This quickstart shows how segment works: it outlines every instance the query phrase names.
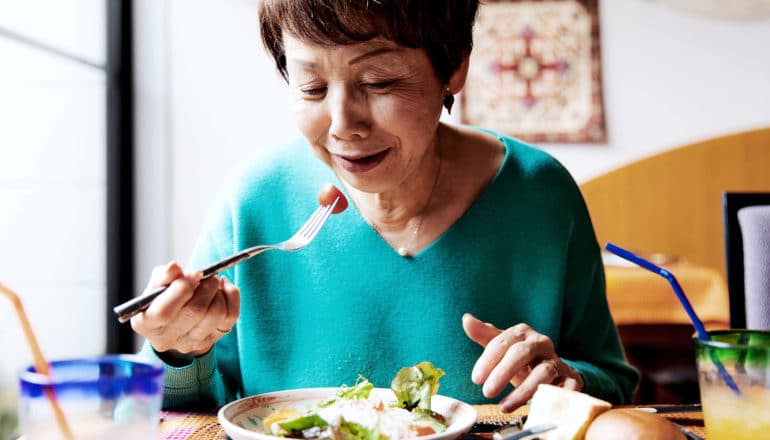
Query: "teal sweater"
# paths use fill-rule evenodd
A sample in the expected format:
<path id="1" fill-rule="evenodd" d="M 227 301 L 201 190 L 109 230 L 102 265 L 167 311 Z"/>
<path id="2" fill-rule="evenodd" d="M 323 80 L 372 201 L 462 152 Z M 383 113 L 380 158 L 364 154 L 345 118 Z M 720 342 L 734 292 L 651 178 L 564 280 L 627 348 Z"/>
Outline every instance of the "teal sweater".
<path id="1" fill-rule="evenodd" d="M 439 393 L 471 403 L 490 403 L 470 378 L 472 368 L 483 349 L 464 335 L 460 320 L 465 311 L 502 329 L 524 322 L 552 339 L 558 354 L 584 377 L 584 392 L 618 403 L 629 403 L 639 376 L 625 361 L 618 335 L 607 306 L 600 251 L 582 196 L 568 172 L 548 154 L 513 139 L 499 136 L 507 151 L 502 167 L 491 184 L 461 218 L 434 243 L 415 257 L 402 258 L 367 224 L 354 206 L 331 218 L 310 246 L 293 253 L 272 250 L 224 273 L 241 291 L 241 316 L 234 330 L 222 338 L 210 352 L 183 368 L 166 366 L 165 408 L 222 404 L 244 396 L 286 389 L 353 384 L 360 373 L 379 387 L 387 387 L 399 368 L 427 360 L 445 371 Z M 232 180 L 214 206 L 188 268 L 200 268 L 248 246 L 282 241 L 294 233 L 316 207 L 318 189 L 328 181 L 343 189 L 333 172 L 311 154 L 306 142 L 297 142 L 263 153 Z M 147 344 L 142 353 L 156 357 Z"/>

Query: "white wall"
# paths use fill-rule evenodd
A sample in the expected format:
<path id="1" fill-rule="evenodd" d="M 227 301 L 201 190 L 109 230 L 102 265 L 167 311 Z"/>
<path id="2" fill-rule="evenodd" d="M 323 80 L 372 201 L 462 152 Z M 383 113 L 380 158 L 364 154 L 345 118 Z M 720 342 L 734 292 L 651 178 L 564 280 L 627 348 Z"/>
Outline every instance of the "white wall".
<path id="1" fill-rule="evenodd" d="M 105 346 L 104 328 L 105 290 L 105 80 L 104 71 L 37 50 L 0 35 L 0 281 L 19 293 L 44 353 L 50 358 L 84 356 L 102 353 Z M 102 0 L 72 0 L 65 3 L 51 0 L 0 1 L 0 26 L 98 64 L 105 62 L 105 9 Z M 0 407 L 9 404 L 8 394 L 16 395 L 16 374 L 22 366 L 30 364 L 32 358 L 11 303 L 0 296 L 0 345 L 4 354 L 0 358 Z"/>
<path id="2" fill-rule="evenodd" d="M 288 118 L 288 90 L 263 51 L 259 35 L 255 0 L 236 0 L 225 2 L 214 0 L 171 0 L 170 23 L 170 113 L 171 135 L 170 242 L 171 257 L 183 263 L 188 257 L 206 211 L 223 178 L 245 153 L 252 149 L 268 147 L 282 140 L 295 136 L 294 125 Z"/>
<path id="3" fill-rule="evenodd" d="M 567 166 L 579 182 L 627 162 L 694 140 L 770 124 L 770 20 L 727 21 L 688 16 L 645 0 L 605 0 L 600 3 L 604 91 L 609 141 L 601 145 L 541 145 Z M 260 45 L 255 0 L 172 0 L 169 16 L 170 94 L 169 109 L 170 153 L 169 198 L 169 258 L 186 261 L 208 206 L 223 176 L 251 149 L 268 147 L 281 139 L 296 135 L 286 107 L 287 91 Z"/>

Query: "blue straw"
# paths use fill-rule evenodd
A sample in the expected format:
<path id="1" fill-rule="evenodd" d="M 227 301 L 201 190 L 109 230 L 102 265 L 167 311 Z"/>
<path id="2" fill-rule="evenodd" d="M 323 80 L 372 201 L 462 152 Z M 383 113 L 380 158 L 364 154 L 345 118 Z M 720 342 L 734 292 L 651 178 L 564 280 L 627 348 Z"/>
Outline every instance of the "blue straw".
<path id="1" fill-rule="evenodd" d="M 629 251 L 608 242 L 605 247 L 609 251 L 618 256 L 639 266 L 665 278 L 671 286 L 679 301 L 683 307 L 696 331 L 699 339 L 704 340 L 710 340 L 710 336 L 704 327 L 701 321 L 694 310 L 675 276 L 667 270 Z M 726 385 L 738 395 L 742 394 L 737 385 L 712 351 L 712 360 L 715 364 Z"/>

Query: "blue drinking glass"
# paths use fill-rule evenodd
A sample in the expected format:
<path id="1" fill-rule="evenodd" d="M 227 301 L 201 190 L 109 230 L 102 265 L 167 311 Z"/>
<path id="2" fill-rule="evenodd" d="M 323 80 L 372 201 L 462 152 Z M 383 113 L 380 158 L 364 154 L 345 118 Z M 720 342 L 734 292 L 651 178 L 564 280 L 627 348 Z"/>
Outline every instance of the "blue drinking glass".
<path id="1" fill-rule="evenodd" d="M 32 365 L 20 373 L 19 418 L 24 440 L 47 439 L 68 439 L 56 417 L 52 395 L 60 408 L 72 439 L 153 439 L 158 437 L 159 415 L 162 403 L 164 368 L 131 355 L 109 355 L 91 358 L 52 361 L 50 365 L 51 377 L 39 374 Z"/>

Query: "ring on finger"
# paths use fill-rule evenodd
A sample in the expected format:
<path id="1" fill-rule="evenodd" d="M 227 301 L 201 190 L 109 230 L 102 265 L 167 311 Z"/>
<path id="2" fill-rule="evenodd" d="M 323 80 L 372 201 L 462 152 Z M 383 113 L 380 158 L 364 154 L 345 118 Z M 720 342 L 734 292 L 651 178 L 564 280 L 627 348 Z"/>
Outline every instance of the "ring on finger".
<path id="1" fill-rule="evenodd" d="M 224 330 L 217 328 L 216 327 L 216 331 L 222 334 L 222 335 L 227 334 L 231 332 L 232 328 L 227 328 L 229 329 Z"/>
<path id="2" fill-rule="evenodd" d="M 561 374 L 558 369 L 554 362 L 547 362 L 549 361 L 545 362 L 546 365 L 552 373 L 550 374 L 555 378 L 553 379 L 558 379 L 561 375 Z"/>

